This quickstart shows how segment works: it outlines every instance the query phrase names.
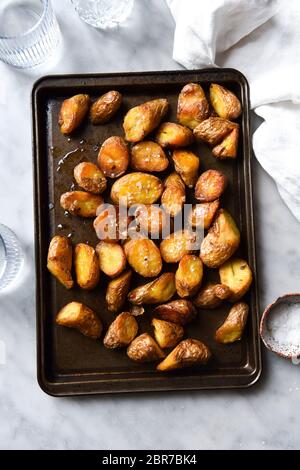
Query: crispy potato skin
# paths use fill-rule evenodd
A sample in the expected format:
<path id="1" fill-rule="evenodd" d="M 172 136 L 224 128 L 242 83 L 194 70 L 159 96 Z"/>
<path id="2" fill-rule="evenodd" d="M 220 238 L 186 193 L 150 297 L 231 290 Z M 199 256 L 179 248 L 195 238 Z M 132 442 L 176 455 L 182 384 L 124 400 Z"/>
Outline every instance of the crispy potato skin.
<path id="1" fill-rule="evenodd" d="M 219 199 L 213 200 L 215 201 L 205 203 L 197 204 L 193 207 L 190 213 L 189 212 L 188 220 L 192 227 L 198 227 L 208 229 L 211 225 L 217 211 L 219 209 L 220 203 Z"/>
<path id="2" fill-rule="evenodd" d="M 121 215 L 119 206 L 112 206 L 108 207 L 104 204 L 104 205 L 99 207 L 97 211 L 97 216 L 93 223 L 94 228 L 98 238 L 104 241 L 109 241 L 112 243 L 117 243 L 121 239 L 126 239 L 127 235 L 127 230 L 130 219 L 127 216 L 127 214 Z"/>
<path id="3" fill-rule="evenodd" d="M 213 156 L 221 160 L 229 158 L 236 158 L 237 156 L 238 147 L 239 131 L 239 125 L 237 124 L 236 123 L 236 127 L 232 129 L 232 131 L 225 137 L 221 143 L 213 148 L 212 153 Z"/>
<path id="4" fill-rule="evenodd" d="M 175 169 L 180 175 L 185 184 L 190 188 L 194 187 L 196 183 L 198 177 L 198 173 L 200 162 L 199 158 L 192 152 L 186 150 L 178 149 L 173 151 L 172 157 Z"/>
<path id="5" fill-rule="evenodd" d="M 179 174 L 173 171 L 166 179 L 164 183 L 164 189 L 163 193 L 161 197 L 161 201 L 165 211 L 170 215 L 174 217 L 181 211 L 186 199 L 185 185 Z"/>
<path id="6" fill-rule="evenodd" d="M 210 100 L 213 107 L 218 116 L 225 119 L 229 119 L 229 120 L 238 118 L 240 115 L 242 110 L 240 102 L 236 95 L 224 87 L 220 85 L 212 83 L 210 86 Z"/>
<path id="7" fill-rule="evenodd" d="M 86 191 L 92 193 L 99 194 L 106 190 L 107 183 L 106 178 L 100 169 L 94 164 L 90 162 L 82 162 L 77 165 L 74 169 L 74 178 L 77 184 Z"/>
<path id="8" fill-rule="evenodd" d="M 166 233 L 169 226 L 168 219 L 165 211 L 159 207 L 155 205 L 140 205 L 136 207 L 134 214 L 136 222 L 139 227 L 141 232 L 147 236 L 151 235 L 152 238 L 159 238 L 162 233 Z"/>
<path id="9" fill-rule="evenodd" d="M 94 311 L 82 303 L 76 302 L 69 303 L 60 310 L 56 318 L 56 323 L 59 325 L 71 328 L 75 328 L 84 335 L 94 339 L 100 338 L 102 331 L 102 325 L 101 321 Z"/>
<path id="10" fill-rule="evenodd" d="M 97 212 L 98 207 L 103 204 L 103 198 L 99 195 L 94 194 L 82 191 L 71 191 L 65 193 L 61 195 L 60 202 L 61 207 L 66 211 L 75 216 L 78 216 L 86 218 L 95 217 Z"/>
<path id="11" fill-rule="evenodd" d="M 153 318 L 151 323 L 154 328 L 154 336 L 158 344 L 162 349 L 174 347 L 182 338 L 184 334 L 184 329 L 179 325 L 169 322 L 155 318 Z"/>
<path id="12" fill-rule="evenodd" d="M 129 110 L 125 116 L 123 126 L 125 134 L 125 139 L 130 142 L 138 142 L 142 140 L 153 130 L 157 127 L 165 116 L 168 110 L 168 101 L 165 99 L 156 99 L 144 103 Z"/>
<path id="13" fill-rule="evenodd" d="M 96 251 L 98 255 L 100 269 L 104 272 L 107 276 L 114 277 L 118 276 L 124 270 L 126 266 L 126 259 L 124 251 L 121 245 L 104 241 L 101 241 L 96 247 Z"/>
<path id="14" fill-rule="evenodd" d="M 193 130 L 199 123 L 208 118 L 209 114 L 209 105 L 206 98 L 205 94 L 202 88 L 199 84 L 189 83 L 183 87 L 178 97 L 177 116 L 178 121 L 183 125 L 188 127 Z"/>
<path id="15" fill-rule="evenodd" d="M 47 263 L 47 268 L 67 289 L 71 289 L 73 287 L 74 283 L 71 272 L 72 266 L 72 246 L 70 241 L 67 237 L 58 235 L 53 237 L 50 243 L 48 252 Z"/>
<path id="16" fill-rule="evenodd" d="M 129 291 L 132 274 L 131 270 L 127 270 L 119 276 L 108 283 L 106 294 L 107 310 L 113 313 L 118 312 L 123 306 L 127 298 L 127 295 Z"/>
<path id="17" fill-rule="evenodd" d="M 197 311 L 191 301 L 183 299 L 179 300 L 175 300 L 162 305 L 157 306 L 155 309 L 155 313 L 162 319 L 183 326 L 192 321 L 197 315 Z"/>
<path id="18" fill-rule="evenodd" d="M 179 124 L 171 122 L 164 122 L 159 128 L 156 134 L 155 141 L 162 147 L 170 147 L 174 148 L 179 147 L 184 147 L 190 145 L 194 139 L 192 131 L 188 128 Z"/>
<path id="19" fill-rule="evenodd" d="M 241 299 L 245 294 L 248 290 L 251 284 L 253 279 L 252 272 L 247 262 L 239 258 L 232 258 L 226 262 L 219 268 L 219 272 L 221 283 L 227 285 L 232 293 L 227 299 L 231 302 L 235 302 Z"/>
<path id="20" fill-rule="evenodd" d="M 200 341 L 194 339 L 188 338 L 188 339 L 181 341 L 161 363 L 157 366 L 157 370 L 162 371 L 166 371 L 188 367 L 199 364 L 206 364 L 211 357 L 211 353 L 207 346 Z"/>
<path id="21" fill-rule="evenodd" d="M 162 268 L 162 260 L 160 252 L 158 248 L 152 240 L 145 238 L 140 239 L 135 239 L 130 241 L 127 246 L 126 253 L 127 260 L 129 264 L 133 269 L 137 273 L 144 277 L 155 277 L 161 272 Z"/>
<path id="22" fill-rule="evenodd" d="M 129 164 L 129 153 L 127 145 L 123 138 L 118 136 L 112 136 L 104 141 L 99 151 L 98 158 L 98 164 L 100 168 L 106 177 L 113 178 L 117 178 L 125 173 Z"/>
<path id="23" fill-rule="evenodd" d="M 128 300 L 132 303 L 137 305 L 148 304 L 157 304 L 161 303 L 166 302 L 172 298 L 176 291 L 175 282 L 175 277 L 174 273 L 168 272 L 161 275 L 161 276 L 156 279 L 144 285 L 138 287 L 131 291 L 128 295 Z"/>
<path id="24" fill-rule="evenodd" d="M 119 314 L 109 327 L 104 339 L 103 343 L 106 348 L 113 349 L 117 348 L 124 347 L 130 344 L 136 336 L 138 331 L 138 324 L 135 318 L 128 312 L 124 312 Z"/>
<path id="25" fill-rule="evenodd" d="M 63 134 L 69 134 L 75 130 L 82 122 L 89 110 L 90 100 L 89 95 L 79 94 L 63 101 L 60 111 L 59 116 L 59 121 L 60 129 Z"/>
<path id="26" fill-rule="evenodd" d="M 183 256 L 179 263 L 178 268 L 175 274 L 175 279 L 176 289 L 179 297 L 183 298 L 192 296 L 196 294 L 200 287 L 202 281 L 203 275 L 203 265 L 201 260 L 198 256 L 189 254 Z"/>
<path id="27" fill-rule="evenodd" d="M 144 362 L 151 362 L 156 361 L 165 357 L 165 353 L 161 349 L 153 338 L 147 333 L 143 333 L 143 334 L 134 339 L 127 349 L 127 354 L 129 358 L 137 362 L 143 363 Z"/>
<path id="28" fill-rule="evenodd" d="M 222 195 L 226 188 L 228 183 L 228 178 L 223 174 L 217 170 L 210 169 L 201 174 L 196 184 L 195 191 L 195 198 L 202 202 L 211 202 L 217 199 Z"/>
<path id="29" fill-rule="evenodd" d="M 175 263 L 180 261 L 182 257 L 186 254 L 193 253 L 196 248 L 192 247 L 195 242 L 195 234 L 187 230 L 183 230 L 172 233 L 168 238 L 163 240 L 160 244 L 160 249 L 163 260 L 168 263 Z"/>
<path id="30" fill-rule="evenodd" d="M 117 91 L 113 90 L 104 94 L 95 101 L 91 106 L 89 116 L 92 124 L 96 125 L 100 124 L 104 124 L 111 120 L 116 113 L 119 109 L 122 103 L 122 95 Z"/>
<path id="31" fill-rule="evenodd" d="M 218 212 L 214 222 L 210 228 L 206 236 L 202 242 L 200 252 L 200 257 L 205 265 L 211 268 L 217 268 L 230 258 L 237 249 L 240 243 L 240 233 L 233 219 L 228 212 L 221 208 Z"/>
<path id="32" fill-rule="evenodd" d="M 220 326 L 216 332 L 215 337 L 216 341 L 220 343 L 226 344 L 234 342 L 240 340 L 242 336 L 246 323 L 249 311 L 249 308 L 247 304 L 242 302 L 240 302 L 233 305 L 224 323 Z"/>
<path id="33" fill-rule="evenodd" d="M 114 183 L 111 189 L 111 199 L 117 205 L 122 197 L 123 203 L 127 202 L 128 207 L 137 204 L 154 204 L 160 197 L 163 190 L 163 186 L 160 179 L 148 173 L 134 172 L 123 176 Z"/>
<path id="34" fill-rule="evenodd" d="M 156 172 L 161 172 L 166 170 L 169 164 L 169 161 L 164 151 L 160 145 L 155 142 L 149 141 L 144 141 L 138 143 L 132 147 L 131 154 L 131 166 L 135 171 Z"/>
<path id="35" fill-rule="evenodd" d="M 221 284 L 207 283 L 199 292 L 193 300 L 194 305 L 200 308 L 205 309 L 213 309 L 219 307 L 222 303 L 222 301 L 228 298 L 231 294 L 231 290 L 225 284 Z"/>
<path id="36" fill-rule="evenodd" d="M 78 243 L 75 248 L 75 269 L 77 282 L 80 287 L 87 290 L 95 288 L 99 281 L 100 275 L 99 264 L 98 260 L 97 255 L 93 247 L 83 243 Z"/>
<path id="37" fill-rule="evenodd" d="M 237 125 L 229 120 L 223 119 L 219 117 L 210 117 L 199 124 L 194 130 L 194 135 L 197 139 L 201 141 L 206 142 L 212 146 L 219 144 Z"/>

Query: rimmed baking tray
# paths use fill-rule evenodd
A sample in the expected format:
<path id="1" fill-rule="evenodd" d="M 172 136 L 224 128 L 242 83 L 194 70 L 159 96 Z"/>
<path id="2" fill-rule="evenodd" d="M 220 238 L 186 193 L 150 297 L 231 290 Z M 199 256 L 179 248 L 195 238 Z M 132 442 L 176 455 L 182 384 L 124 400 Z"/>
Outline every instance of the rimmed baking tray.
<path id="1" fill-rule="evenodd" d="M 32 93 L 34 184 L 36 278 L 37 346 L 38 382 L 44 391 L 54 396 L 127 392 L 207 389 L 248 387 L 256 382 L 261 372 L 261 359 L 258 329 L 259 307 L 258 301 L 251 168 L 251 151 L 249 121 L 249 88 L 246 78 L 239 72 L 232 69 L 204 69 L 206 70 L 79 75 L 46 76 L 35 83 Z M 88 160 L 95 163 L 99 146 L 110 135 L 122 135 L 122 119 L 126 110 L 137 104 L 156 97 L 167 97 L 172 108 L 167 120 L 176 120 L 177 97 L 182 87 L 188 82 L 200 82 L 207 93 L 210 82 L 223 84 L 237 94 L 242 102 L 243 112 L 239 120 L 241 130 L 237 160 L 230 161 L 217 161 L 207 146 L 197 143 L 192 147 L 200 157 L 201 171 L 211 168 L 219 169 L 229 177 L 229 186 L 222 200 L 222 204 L 234 217 L 241 231 L 241 246 L 238 253 L 247 259 L 254 273 L 254 282 L 246 297 L 250 307 L 249 320 L 242 340 L 231 345 L 219 345 L 213 339 L 215 330 L 222 323 L 230 308 L 229 304 L 212 311 L 200 311 L 196 320 L 186 328 L 186 335 L 202 340 L 212 349 L 213 357 L 208 365 L 164 374 L 156 372 L 153 364 L 137 364 L 128 359 L 123 350 L 113 351 L 105 349 L 101 341 L 94 341 L 73 330 L 56 326 L 55 317 L 60 307 L 73 300 L 80 300 L 96 310 L 102 319 L 105 328 L 112 322 L 112 314 L 107 312 L 104 298 L 107 281 L 103 275 L 99 287 L 89 293 L 76 287 L 69 292 L 51 276 L 46 267 L 47 252 L 50 239 L 56 234 L 69 235 L 73 243 L 88 242 L 94 246 L 98 242 L 90 221 L 68 216 L 59 206 L 60 194 L 73 188 L 73 168 L 78 162 Z M 60 106 L 64 99 L 78 93 L 88 93 L 94 99 L 112 88 L 123 93 L 124 101 L 121 112 L 109 123 L 103 126 L 93 126 L 86 121 L 69 139 L 61 134 L 57 123 Z M 151 331 L 149 319 L 152 309 L 147 309 L 146 315 L 139 319 L 140 331 Z M 217 280 L 217 270 L 211 270 L 209 276 Z"/>

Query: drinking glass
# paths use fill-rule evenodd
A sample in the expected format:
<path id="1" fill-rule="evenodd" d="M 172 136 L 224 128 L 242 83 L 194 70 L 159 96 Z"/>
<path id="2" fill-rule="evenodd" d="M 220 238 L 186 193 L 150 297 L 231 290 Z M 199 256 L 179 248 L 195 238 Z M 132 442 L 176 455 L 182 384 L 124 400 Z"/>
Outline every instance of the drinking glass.
<path id="1" fill-rule="evenodd" d="M 0 224 L 0 291 L 5 288 L 9 286 L 16 278 L 23 264 L 24 259 L 22 249 L 19 241 L 16 236 L 9 228 L 2 224 Z"/>
<path id="2" fill-rule="evenodd" d="M 60 42 L 61 37 L 59 27 L 50 0 L 0 0 L 0 60 L 6 63 L 19 68 L 26 68 L 35 66 L 45 61 L 53 52 Z"/>
<path id="3" fill-rule="evenodd" d="M 81 19 L 94 27 L 103 29 L 112 28 L 125 21 L 131 13 L 134 4 L 134 0 L 71 0 L 74 5 L 77 12 Z"/>

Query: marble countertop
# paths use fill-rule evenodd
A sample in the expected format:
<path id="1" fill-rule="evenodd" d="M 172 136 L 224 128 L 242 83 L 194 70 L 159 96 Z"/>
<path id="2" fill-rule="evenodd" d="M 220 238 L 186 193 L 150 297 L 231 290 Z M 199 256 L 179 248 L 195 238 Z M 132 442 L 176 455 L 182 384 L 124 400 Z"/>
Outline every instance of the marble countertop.
<path id="1" fill-rule="evenodd" d="M 57 61 L 29 71 L 16 70 L 0 63 L 0 221 L 13 229 L 23 243 L 27 259 L 23 280 L 17 290 L 0 296 L 0 339 L 6 346 L 6 362 L 0 365 L 0 448 L 5 449 L 201 449 L 295 449 L 299 449 L 300 389 L 300 368 L 263 350 L 264 369 L 260 382 L 249 390 L 190 392 L 104 397 L 52 398 L 41 391 L 36 380 L 35 315 L 33 247 L 33 230 L 30 93 L 33 83 L 39 76 L 52 73 L 133 71 L 179 69 L 178 64 L 172 60 L 172 48 L 174 24 L 168 9 L 163 0 L 137 0 L 132 15 L 125 25 L 116 30 L 103 32 L 95 30 L 82 23 L 75 13 L 69 0 L 53 0 L 64 38 L 61 54 Z M 299 225 L 281 200 L 274 183 L 254 160 L 254 190 L 261 308 L 282 293 L 299 291 L 300 269 Z"/>

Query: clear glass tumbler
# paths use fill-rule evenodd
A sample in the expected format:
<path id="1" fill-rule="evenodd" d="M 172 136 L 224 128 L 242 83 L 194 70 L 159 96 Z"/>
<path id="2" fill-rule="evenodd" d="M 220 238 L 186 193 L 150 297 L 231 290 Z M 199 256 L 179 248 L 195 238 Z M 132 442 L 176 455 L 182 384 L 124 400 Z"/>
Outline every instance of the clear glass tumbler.
<path id="1" fill-rule="evenodd" d="M 81 19 L 94 27 L 104 29 L 115 27 L 126 20 L 131 13 L 134 4 L 134 0 L 71 0 L 74 5 L 77 12 Z"/>
<path id="2" fill-rule="evenodd" d="M 6 63 L 19 68 L 26 68 L 35 66 L 42 63 L 49 57 L 59 44 L 61 37 L 59 27 L 50 0 L 0 0 L 0 60 Z"/>
<path id="3" fill-rule="evenodd" d="M 16 236 L 9 228 L 2 224 L 0 224 L 0 291 L 13 283 L 19 273 L 24 261 L 22 249 L 19 241 Z"/>

